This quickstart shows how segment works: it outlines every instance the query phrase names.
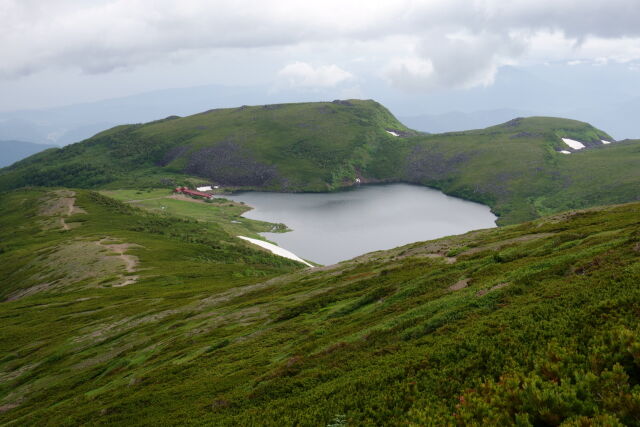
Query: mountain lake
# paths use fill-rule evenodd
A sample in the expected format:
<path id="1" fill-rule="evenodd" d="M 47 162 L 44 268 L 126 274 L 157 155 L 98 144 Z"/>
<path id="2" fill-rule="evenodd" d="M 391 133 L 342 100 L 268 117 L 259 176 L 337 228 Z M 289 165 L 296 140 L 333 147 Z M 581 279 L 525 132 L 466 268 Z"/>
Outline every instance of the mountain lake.
<path id="1" fill-rule="evenodd" d="M 434 239 L 450 235 L 460 234 L 477 229 L 495 227 L 496 218 L 487 206 L 446 195 L 435 189 L 409 184 L 364 185 L 345 191 L 327 193 L 298 193 L 240 192 L 225 198 L 244 203 L 254 208 L 242 215 L 247 218 L 284 224 L 294 231 L 283 233 L 260 233 L 267 239 L 307 260 L 326 265 L 349 259 L 373 251 L 388 249 L 414 242 Z"/>

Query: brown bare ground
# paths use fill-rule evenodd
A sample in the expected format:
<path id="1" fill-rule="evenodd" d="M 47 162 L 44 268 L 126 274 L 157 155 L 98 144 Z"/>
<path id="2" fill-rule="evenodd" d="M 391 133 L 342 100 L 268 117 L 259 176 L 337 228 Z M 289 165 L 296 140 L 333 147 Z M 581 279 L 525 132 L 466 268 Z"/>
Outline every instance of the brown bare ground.
<path id="1" fill-rule="evenodd" d="M 0 413 L 8 411 L 19 406 L 19 404 L 15 403 L 10 403 L 6 404 L 0 405 Z"/>
<path id="2" fill-rule="evenodd" d="M 75 192 L 71 190 L 57 190 L 49 193 L 39 201 L 41 202 L 40 206 L 39 215 L 47 217 L 58 217 L 52 220 L 44 221 L 43 225 L 47 228 L 55 228 L 56 224 L 64 230 L 69 230 L 73 227 L 65 222 L 65 217 L 69 217 L 75 214 L 86 213 L 86 211 L 79 207 L 75 206 Z"/>
<path id="3" fill-rule="evenodd" d="M 117 254 L 118 258 L 123 262 L 127 273 L 135 272 L 139 261 L 136 256 L 126 254 L 125 252 L 130 248 L 135 247 L 140 247 L 139 245 L 127 243 L 107 243 L 114 240 L 107 238 L 103 238 L 97 243 L 101 246 Z M 134 283 L 138 280 L 139 276 L 126 276 L 121 275 L 121 282 L 111 286 L 118 287 L 126 286 Z"/>
<path id="4" fill-rule="evenodd" d="M 440 254 L 428 253 L 430 254 L 418 255 L 416 256 L 421 257 L 422 257 L 434 259 L 441 259 L 447 264 L 452 264 L 456 262 L 458 258 L 454 257 L 447 257 L 446 255 Z"/>
<path id="5" fill-rule="evenodd" d="M 117 287 L 130 285 L 136 282 L 140 276 L 129 274 L 137 271 L 138 258 L 133 255 L 126 254 L 127 249 L 140 246 L 135 244 L 121 243 L 111 238 L 104 238 L 99 241 L 71 240 L 39 256 L 33 261 L 28 264 L 23 268 L 34 272 L 24 283 L 25 288 L 19 289 L 8 295 L 5 301 L 14 301 L 44 291 L 53 291 L 63 289 L 88 279 L 96 279 L 91 283 L 84 286 L 112 286 Z M 109 276 L 115 276 L 112 280 L 102 283 L 98 282 Z"/>
<path id="6" fill-rule="evenodd" d="M 132 272 L 136 271 L 136 267 L 138 263 L 138 258 L 132 255 L 124 254 L 128 249 L 134 247 L 139 247 L 141 246 L 136 244 L 122 243 L 114 243 L 108 244 L 109 238 L 103 238 L 97 243 L 100 245 L 118 254 L 118 257 L 124 262 L 125 266 L 125 270 L 128 272 Z"/>
<path id="7" fill-rule="evenodd" d="M 476 294 L 477 298 L 485 295 L 496 290 L 503 288 L 509 285 L 509 282 L 505 282 L 496 285 L 488 289 L 484 289 L 477 292 Z"/>
<path id="8" fill-rule="evenodd" d="M 451 285 L 448 289 L 452 291 L 457 291 L 467 287 L 469 284 L 471 280 L 470 278 L 466 278 L 464 279 L 459 281 L 453 285 Z"/>

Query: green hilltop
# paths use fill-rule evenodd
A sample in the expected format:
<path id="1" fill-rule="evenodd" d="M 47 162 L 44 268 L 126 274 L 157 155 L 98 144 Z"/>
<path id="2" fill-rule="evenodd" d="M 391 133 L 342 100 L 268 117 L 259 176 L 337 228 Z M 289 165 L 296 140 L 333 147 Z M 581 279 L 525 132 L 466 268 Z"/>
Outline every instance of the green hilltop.
<path id="1" fill-rule="evenodd" d="M 231 235 L 236 232 L 253 233 L 268 224 L 234 224 L 243 230 L 226 229 L 220 217 L 238 215 L 243 207 L 228 203 L 212 206 L 221 212 L 208 220 L 151 213 L 90 190 L 24 189 L 0 194 L 0 355 L 0 425 L 497 425 L 636 425 L 640 415 L 639 355 L 640 203 L 569 212 L 523 224 L 474 232 L 372 253 L 329 267 L 309 268 L 251 247 Z"/>
<path id="2" fill-rule="evenodd" d="M 499 224 L 512 224 L 563 210 L 640 200 L 640 144 L 636 140 L 603 145 L 601 140 L 611 140 L 610 136 L 586 123 L 565 119 L 538 117 L 516 119 L 501 125 L 479 130 L 430 135 L 412 131 L 400 123 L 381 105 L 373 101 L 348 100 L 343 101 L 270 105 L 213 110 L 183 118 L 173 117 L 150 123 L 115 127 L 77 144 L 35 155 L 0 171 L 0 190 L 28 186 L 59 186 L 105 189 L 159 187 L 188 183 L 216 183 L 228 188 L 260 189 L 274 191 L 333 191 L 362 182 L 406 182 L 432 186 L 449 194 L 488 204 L 499 217 Z M 586 149 L 565 156 L 560 150 L 570 150 L 560 138 L 576 139 L 587 145 Z"/>
<path id="3" fill-rule="evenodd" d="M 1 186 L 5 188 L 25 185 L 60 185 L 91 188 L 106 186 L 114 188 L 152 184 L 158 186 L 160 178 L 187 174 L 218 182 L 227 186 L 262 187 L 273 190 L 308 191 L 326 191 L 343 185 L 344 175 L 352 171 L 341 170 L 352 162 L 365 164 L 372 149 L 392 137 L 385 130 L 411 135 L 415 134 L 400 123 L 381 105 L 372 101 L 344 101 L 271 105 L 212 110 L 184 118 L 174 117 L 141 125 L 120 126 L 101 133 L 83 142 L 19 162 L 3 174 Z"/>

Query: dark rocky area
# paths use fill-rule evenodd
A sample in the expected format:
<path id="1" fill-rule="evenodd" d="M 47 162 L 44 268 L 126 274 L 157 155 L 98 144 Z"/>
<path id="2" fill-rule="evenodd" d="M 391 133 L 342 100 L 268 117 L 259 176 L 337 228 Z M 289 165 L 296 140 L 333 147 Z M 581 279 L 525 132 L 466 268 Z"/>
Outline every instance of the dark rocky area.
<path id="1" fill-rule="evenodd" d="M 472 156 L 467 153 L 461 153 L 448 157 L 428 146 L 416 146 L 407 160 L 405 169 L 409 182 L 422 183 L 432 181 L 445 179 L 450 176 Z"/>
<path id="2" fill-rule="evenodd" d="M 278 180 L 278 174 L 275 167 L 257 161 L 239 145 L 231 141 L 223 141 L 217 145 L 200 149 L 191 154 L 184 172 L 195 175 L 204 177 L 224 185 L 237 186 L 267 186 L 274 183 Z"/>

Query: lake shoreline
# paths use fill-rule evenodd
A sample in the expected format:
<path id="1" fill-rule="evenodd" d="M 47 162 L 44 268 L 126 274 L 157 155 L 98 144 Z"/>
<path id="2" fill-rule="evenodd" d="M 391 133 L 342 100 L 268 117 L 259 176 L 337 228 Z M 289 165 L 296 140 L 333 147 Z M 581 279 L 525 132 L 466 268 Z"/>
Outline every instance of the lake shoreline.
<path id="1" fill-rule="evenodd" d="M 365 178 L 361 178 L 363 182 L 357 183 L 346 183 L 341 186 L 325 191 L 296 190 L 286 191 L 282 189 L 273 189 L 257 187 L 231 187 L 228 193 L 222 193 L 221 196 L 233 196 L 245 193 L 253 193 L 257 192 L 264 193 L 291 194 L 331 194 L 351 191 L 355 191 L 359 188 L 366 187 L 382 186 L 398 184 L 402 184 L 426 188 L 438 191 L 448 196 L 483 205 L 489 207 L 492 214 L 496 216 L 496 222 L 502 217 L 487 200 L 484 201 L 479 198 L 471 198 L 464 194 L 456 192 L 447 192 L 444 188 L 409 181 L 392 179 L 388 180 L 382 180 Z"/>
<path id="2" fill-rule="evenodd" d="M 495 227 L 497 218 L 487 205 L 450 196 L 438 190 L 415 184 L 368 184 L 351 187 L 343 191 L 282 193 L 276 192 L 237 191 L 228 199 L 241 202 L 252 209 L 243 214 L 244 218 L 284 224 L 293 231 L 283 233 L 259 233 L 262 237 L 304 258 L 317 263 L 328 265 L 373 251 L 393 248 L 405 244 L 467 232 L 475 229 Z"/>

